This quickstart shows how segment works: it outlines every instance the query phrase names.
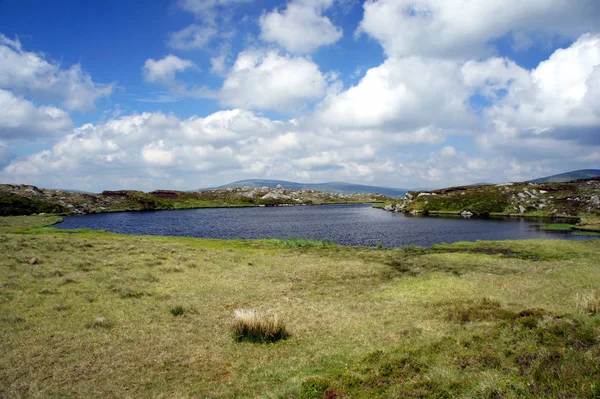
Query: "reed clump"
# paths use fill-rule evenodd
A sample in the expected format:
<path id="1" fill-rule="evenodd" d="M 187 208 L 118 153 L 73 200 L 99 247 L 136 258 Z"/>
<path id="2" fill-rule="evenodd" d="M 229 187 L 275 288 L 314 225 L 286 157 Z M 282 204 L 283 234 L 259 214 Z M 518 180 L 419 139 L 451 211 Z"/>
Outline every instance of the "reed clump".
<path id="1" fill-rule="evenodd" d="M 586 293 L 577 295 L 577 308 L 582 312 L 587 314 L 592 315 L 600 314 L 600 290 L 593 289 Z"/>
<path id="2" fill-rule="evenodd" d="M 239 342 L 244 341 L 258 343 L 270 343 L 285 339 L 290 336 L 283 321 L 275 314 L 262 314 L 252 309 L 237 309 L 234 313 L 233 335 L 235 340 Z"/>

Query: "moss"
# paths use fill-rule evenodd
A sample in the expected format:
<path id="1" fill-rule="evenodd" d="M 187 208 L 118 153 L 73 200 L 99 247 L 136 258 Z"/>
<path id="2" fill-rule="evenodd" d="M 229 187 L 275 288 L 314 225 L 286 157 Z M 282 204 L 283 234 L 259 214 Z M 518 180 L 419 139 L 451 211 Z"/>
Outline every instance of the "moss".
<path id="1" fill-rule="evenodd" d="M 575 227 L 571 224 L 547 224 L 549 225 L 544 225 L 540 226 L 540 229 L 546 231 L 570 231 Z"/>

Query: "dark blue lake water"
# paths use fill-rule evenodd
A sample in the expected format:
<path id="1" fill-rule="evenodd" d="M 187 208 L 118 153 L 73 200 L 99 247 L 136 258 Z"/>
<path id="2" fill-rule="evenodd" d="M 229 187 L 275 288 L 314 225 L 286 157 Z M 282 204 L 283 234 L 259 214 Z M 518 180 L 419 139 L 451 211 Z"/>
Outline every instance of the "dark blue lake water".
<path id="1" fill-rule="evenodd" d="M 144 212 L 123 212 L 69 217 L 55 227 L 67 229 L 88 228 L 128 234 L 185 236 L 194 237 L 228 239 L 288 238 L 295 237 L 315 239 L 328 239 L 344 245 L 376 246 L 379 241 L 386 247 L 399 247 L 411 244 L 427 247 L 435 243 L 465 241 L 545 238 L 582 240 L 591 238 L 562 233 L 545 232 L 538 229 L 541 224 L 554 222 L 537 219 L 510 218 L 484 219 L 475 218 L 465 219 L 458 217 L 414 216 L 374 209 L 369 205 L 327 205 L 321 206 L 203 209 Z"/>

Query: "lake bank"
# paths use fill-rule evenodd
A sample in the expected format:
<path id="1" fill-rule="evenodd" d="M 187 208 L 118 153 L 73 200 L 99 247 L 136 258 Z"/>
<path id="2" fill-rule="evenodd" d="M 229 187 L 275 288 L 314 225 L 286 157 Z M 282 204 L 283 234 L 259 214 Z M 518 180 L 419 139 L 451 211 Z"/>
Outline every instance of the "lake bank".
<path id="1" fill-rule="evenodd" d="M 183 210 L 163 212 L 104 214 L 69 217 L 56 227 L 63 229 L 88 228 L 127 234 L 168 235 L 223 239 L 305 238 L 317 240 L 328 240 L 351 246 L 367 246 L 402 247 L 408 245 L 418 245 L 424 247 L 445 242 L 489 240 L 545 238 L 570 239 L 582 239 L 575 235 L 539 230 L 547 221 L 536 219 L 476 218 L 444 217 L 382 212 L 367 205 L 324 205 L 317 207 L 216 209 Z"/>
<path id="2" fill-rule="evenodd" d="M 0 328 L 2 332 L 0 394 L 4 396 L 85 397 L 325 397 L 387 397 L 397 395 L 485 397 L 593 396 L 599 376 L 598 317 L 587 315 L 586 300 L 600 284 L 598 261 L 600 242 L 547 241 L 543 240 L 461 243 L 430 248 L 381 249 L 318 244 L 295 247 L 294 241 L 213 240 L 175 237 L 121 235 L 94 231 L 70 231 L 34 228 L 53 220 L 33 218 L 1 223 L 12 230 L 27 222 L 28 234 L 13 234 L 0 227 L 3 250 L 0 254 Z M 278 315 L 291 333 L 290 338 L 271 344 L 237 343 L 231 334 L 234 310 L 242 308 Z M 556 373 L 561 373 L 560 384 L 556 384 Z"/>

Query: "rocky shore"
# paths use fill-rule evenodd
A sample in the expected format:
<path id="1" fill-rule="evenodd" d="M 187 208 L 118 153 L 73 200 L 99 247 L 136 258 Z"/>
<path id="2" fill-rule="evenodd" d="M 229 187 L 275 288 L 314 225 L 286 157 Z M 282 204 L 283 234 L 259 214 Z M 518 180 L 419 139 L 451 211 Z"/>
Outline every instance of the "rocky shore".
<path id="1" fill-rule="evenodd" d="M 180 209 L 210 207 L 265 206 L 283 206 L 340 203 L 385 202 L 390 198 L 377 194 L 341 194 L 321 192 L 313 190 L 288 190 L 281 186 L 275 188 L 263 187 L 243 187 L 209 190 L 191 191 L 159 190 L 147 193 L 133 190 L 106 191 L 96 194 L 39 188 L 35 186 L 3 184 L 0 187 L 0 216 L 37 214 L 42 213 L 56 213 L 74 215 L 120 211 L 143 210 Z"/>
<path id="2" fill-rule="evenodd" d="M 430 191 L 410 192 L 400 201 L 385 204 L 384 209 L 388 211 L 418 214 L 439 213 L 459 214 L 464 217 L 468 217 L 476 215 L 513 215 L 559 217 L 579 217 L 583 215 L 600 216 L 600 179 L 596 178 L 563 183 L 507 183 L 492 185 L 482 185 L 454 187 Z"/>

